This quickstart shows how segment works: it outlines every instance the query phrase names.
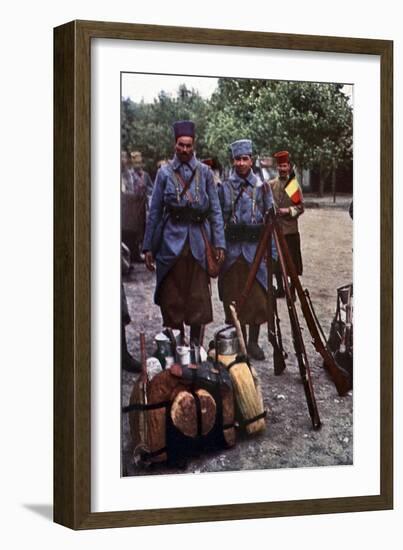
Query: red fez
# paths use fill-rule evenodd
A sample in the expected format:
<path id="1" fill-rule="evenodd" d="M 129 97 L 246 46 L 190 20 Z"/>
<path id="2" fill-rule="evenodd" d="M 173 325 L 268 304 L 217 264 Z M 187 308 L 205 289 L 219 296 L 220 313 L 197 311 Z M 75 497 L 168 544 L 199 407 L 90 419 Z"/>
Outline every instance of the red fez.
<path id="1" fill-rule="evenodd" d="M 288 151 L 281 151 L 274 154 L 274 158 L 276 159 L 277 163 L 278 164 L 289 163 L 289 155 Z"/>
<path id="2" fill-rule="evenodd" d="M 195 134 L 195 126 L 193 122 L 188 120 L 184 120 L 182 121 L 178 121 L 173 124 L 174 133 L 175 137 L 175 140 L 182 136 L 186 136 L 194 138 Z"/>
<path id="3" fill-rule="evenodd" d="M 202 159 L 202 163 L 203 163 L 210 167 L 213 167 L 213 159 L 211 158 L 205 158 L 207 159 Z"/>

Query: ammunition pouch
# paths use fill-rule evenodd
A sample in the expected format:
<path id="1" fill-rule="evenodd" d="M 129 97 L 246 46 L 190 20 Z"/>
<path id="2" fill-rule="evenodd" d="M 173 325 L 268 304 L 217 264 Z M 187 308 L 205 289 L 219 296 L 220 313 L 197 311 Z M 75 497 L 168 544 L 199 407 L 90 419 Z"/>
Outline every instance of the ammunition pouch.
<path id="1" fill-rule="evenodd" d="M 174 223 L 194 223 L 199 224 L 203 223 L 205 219 L 207 219 L 210 213 L 209 209 L 203 211 L 199 209 L 194 208 L 187 206 L 178 206 L 170 205 L 167 207 L 167 211 L 171 219 Z"/>
<path id="2" fill-rule="evenodd" d="M 233 223 L 228 223 L 225 228 L 225 237 L 228 242 L 250 242 L 254 243 L 259 241 L 262 232 L 264 227 L 263 223 L 257 224 Z"/>

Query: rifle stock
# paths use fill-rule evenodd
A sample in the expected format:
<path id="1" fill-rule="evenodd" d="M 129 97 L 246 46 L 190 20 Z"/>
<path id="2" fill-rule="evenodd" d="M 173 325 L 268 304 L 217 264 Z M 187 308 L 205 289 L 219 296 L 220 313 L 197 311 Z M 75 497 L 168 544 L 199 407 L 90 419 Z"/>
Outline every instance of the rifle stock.
<path id="1" fill-rule="evenodd" d="M 238 316 L 240 315 L 245 303 L 246 299 L 250 293 L 251 289 L 256 277 L 260 264 L 266 252 L 270 234 L 271 230 L 270 224 L 266 221 L 263 231 L 260 237 L 253 262 L 246 281 L 245 286 L 237 303 L 237 307 L 236 307 Z"/>

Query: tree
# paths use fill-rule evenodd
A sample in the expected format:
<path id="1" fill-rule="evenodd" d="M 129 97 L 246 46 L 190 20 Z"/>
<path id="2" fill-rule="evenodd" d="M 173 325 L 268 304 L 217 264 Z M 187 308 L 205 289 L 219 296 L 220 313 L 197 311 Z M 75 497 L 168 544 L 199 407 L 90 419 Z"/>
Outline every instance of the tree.
<path id="1" fill-rule="evenodd" d="M 136 103 L 129 98 L 122 99 L 122 148 L 129 150 L 138 150 L 142 152 L 147 170 L 154 174 L 158 160 L 172 157 L 174 141 L 172 126 L 175 121 L 183 119 L 190 119 L 194 121 L 197 129 L 196 142 L 198 157 L 208 156 L 208 148 L 204 137 L 206 133 L 205 129 L 208 118 L 208 104 L 195 89 L 187 89 L 186 84 L 182 84 L 174 97 L 162 90 L 152 104 Z"/>
<path id="2" fill-rule="evenodd" d="M 241 79 L 219 79 L 217 92 L 212 97 L 210 104 L 210 115 L 207 130 L 207 142 L 211 148 L 220 151 L 220 155 L 226 155 L 226 145 L 235 139 L 245 137 L 252 138 L 257 154 L 272 154 L 277 150 L 288 149 L 298 169 L 319 167 L 323 179 L 340 165 L 352 160 L 352 110 L 340 84 L 331 84 Z"/>

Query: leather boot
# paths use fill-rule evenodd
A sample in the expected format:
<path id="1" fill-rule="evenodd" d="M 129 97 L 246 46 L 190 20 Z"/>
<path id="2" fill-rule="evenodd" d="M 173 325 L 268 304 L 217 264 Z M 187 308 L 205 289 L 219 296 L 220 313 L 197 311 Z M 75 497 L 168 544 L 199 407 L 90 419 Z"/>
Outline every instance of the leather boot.
<path id="1" fill-rule="evenodd" d="M 259 330 L 260 332 L 260 325 L 249 325 L 249 340 L 247 348 L 248 353 L 251 358 L 258 360 L 264 360 L 265 356 L 263 350 L 258 344 Z"/>

